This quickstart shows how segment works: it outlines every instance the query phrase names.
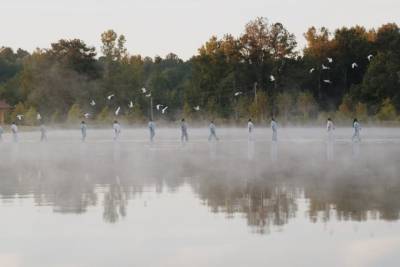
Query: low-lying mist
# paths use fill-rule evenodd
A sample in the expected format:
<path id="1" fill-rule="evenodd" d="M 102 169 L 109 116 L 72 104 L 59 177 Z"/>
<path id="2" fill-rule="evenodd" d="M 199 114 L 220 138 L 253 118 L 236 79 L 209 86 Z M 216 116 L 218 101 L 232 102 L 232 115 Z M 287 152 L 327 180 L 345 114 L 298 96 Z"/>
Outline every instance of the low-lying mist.
<path id="1" fill-rule="evenodd" d="M 166 190 L 173 192 L 184 185 L 189 185 L 197 197 L 214 212 L 223 212 L 228 215 L 238 212 L 246 214 L 249 225 L 253 225 L 258 232 L 264 232 L 267 224 L 285 225 L 297 210 L 297 198 L 309 199 L 309 220 L 329 220 L 332 209 L 338 219 L 364 220 L 370 217 L 392 220 L 399 220 L 400 202 L 400 156 L 400 129 L 364 128 L 362 134 L 362 142 L 354 144 L 351 140 L 352 128 L 340 128 L 336 130 L 334 143 L 327 142 L 325 129 L 315 128 L 279 128 L 278 143 L 271 142 L 271 129 L 257 128 L 253 141 L 249 141 L 246 129 L 230 128 L 217 129 L 218 141 L 207 142 L 208 128 L 189 129 L 189 142 L 181 145 L 179 129 L 163 128 L 157 129 L 155 143 L 150 145 L 147 128 L 136 129 L 123 129 L 119 142 L 112 141 L 112 130 L 88 130 L 87 142 L 81 142 L 79 130 L 53 130 L 48 132 L 49 141 L 40 144 L 38 132 L 20 133 L 19 143 L 12 143 L 10 136 L 5 135 L 0 147 L 0 194 L 3 199 L 12 199 L 26 195 L 33 195 L 36 205 L 52 205 L 55 212 L 85 213 L 87 207 L 99 203 L 99 186 L 104 189 L 104 221 L 115 222 L 121 217 L 126 216 L 126 207 L 130 199 L 150 189 L 160 193 Z"/>

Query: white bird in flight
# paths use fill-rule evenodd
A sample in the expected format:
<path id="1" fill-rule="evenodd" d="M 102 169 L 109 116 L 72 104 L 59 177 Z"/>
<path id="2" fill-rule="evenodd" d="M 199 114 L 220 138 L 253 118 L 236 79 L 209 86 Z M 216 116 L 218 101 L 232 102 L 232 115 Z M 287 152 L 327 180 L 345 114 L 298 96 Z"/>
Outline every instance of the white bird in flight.
<path id="1" fill-rule="evenodd" d="M 162 114 L 164 114 L 168 108 L 168 106 L 165 106 L 162 110 Z"/>
<path id="2" fill-rule="evenodd" d="M 148 97 L 151 97 L 151 93 L 147 94 L 144 96 Z"/>
<path id="3" fill-rule="evenodd" d="M 315 70 L 315 68 L 311 68 L 309 71 L 310 74 L 314 72 Z"/>
<path id="4" fill-rule="evenodd" d="M 87 120 L 90 116 L 90 113 L 85 113 L 84 116 Z"/>
<path id="5" fill-rule="evenodd" d="M 273 82 L 275 81 L 275 77 L 272 75 L 270 75 L 270 81 Z"/>
<path id="6" fill-rule="evenodd" d="M 329 57 L 327 57 L 328 62 L 331 63 L 333 62 L 333 59 Z"/>
<path id="7" fill-rule="evenodd" d="M 112 94 L 106 97 L 108 98 L 106 99 L 111 100 L 114 96 L 114 94 Z"/>
<path id="8" fill-rule="evenodd" d="M 133 106 L 134 106 L 132 101 L 131 100 L 128 106 L 129 108 L 133 108 Z"/>
<path id="9" fill-rule="evenodd" d="M 352 64 L 352 68 L 354 69 L 358 67 L 357 63 L 355 62 L 353 63 Z"/>
<path id="10" fill-rule="evenodd" d="M 156 107 L 157 110 L 160 110 L 161 106 L 162 107 L 164 106 L 160 104 L 157 104 Z"/>
<path id="11" fill-rule="evenodd" d="M 322 63 L 322 68 L 323 70 L 327 70 L 330 69 L 330 68 L 326 66 L 323 64 Z"/>
<path id="12" fill-rule="evenodd" d="M 120 107 L 118 107 L 115 112 L 115 115 L 118 116 L 120 111 Z"/>
<path id="13" fill-rule="evenodd" d="M 23 120 L 21 119 L 25 116 L 21 114 L 17 114 L 16 116 L 19 120 Z"/>
<path id="14" fill-rule="evenodd" d="M 200 110 L 200 106 L 195 106 L 194 109 L 195 111 L 199 111 Z"/>
<path id="15" fill-rule="evenodd" d="M 371 54 L 367 56 L 367 58 L 370 62 L 373 56 L 372 54 Z"/>
<path id="16" fill-rule="evenodd" d="M 329 80 L 324 80 L 322 81 L 329 84 L 333 83 Z"/>
<path id="17" fill-rule="evenodd" d="M 40 113 L 37 113 L 37 120 L 41 120 L 41 116 Z"/>
<path id="18" fill-rule="evenodd" d="M 242 94 L 242 92 L 240 91 L 237 92 L 236 93 L 235 91 L 234 96 L 238 96 Z"/>
<path id="19" fill-rule="evenodd" d="M 91 100 L 90 104 L 91 106 L 95 106 L 96 104 L 94 100 Z"/>
<path id="20" fill-rule="evenodd" d="M 142 87 L 144 88 L 141 88 L 142 93 L 146 93 L 147 92 L 146 88 Z"/>

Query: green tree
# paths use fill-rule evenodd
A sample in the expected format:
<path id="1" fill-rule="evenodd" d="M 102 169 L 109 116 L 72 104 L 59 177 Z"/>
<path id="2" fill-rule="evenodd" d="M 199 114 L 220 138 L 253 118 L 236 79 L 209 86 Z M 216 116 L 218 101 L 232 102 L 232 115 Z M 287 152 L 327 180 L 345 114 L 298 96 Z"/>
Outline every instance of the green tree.
<path id="1" fill-rule="evenodd" d="M 362 121 L 366 121 L 368 117 L 368 114 L 367 105 L 363 103 L 359 102 L 358 102 L 355 108 L 355 115 L 358 119 Z"/>
<path id="2" fill-rule="evenodd" d="M 279 116 L 284 120 L 282 121 L 287 122 L 289 118 L 290 113 L 293 107 L 293 103 L 294 101 L 293 97 L 290 93 L 286 92 L 284 92 L 277 95 L 277 106 L 279 114 Z"/>
<path id="3" fill-rule="evenodd" d="M 392 102 L 391 99 L 387 98 L 382 102 L 379 111 L 376 116 L 377 116 L 378 119 L 382 121 L 392 121 L 396 119 L 397 115 L 395 107 Z"/>
<path id="4" fill-rule="evenodd" d="M 254 99 L 254 100 L 250 106 L 249 109 L 250 116 L 256 121 L 260 122 L 265 121 L 268 115 L 267 112 L 270 110 L 268 106 L 268 97 L 265 92 L 260 92 L 258 93 L 257 94 L 257 99 Z"/>
<path id="5" fill-rule="evenodd" d="M 77 124 L 82 117 L 82 113 L 83 114 L 81 109 L 79 105 L 77 104 L 73 104 L 69 110 L 68 113 L 67 118 L 67 122 L 73 124 Z"/>
<path id="6" fill-rule="evenodd" d="M 109 110 L 108 106 L 105 106 L 98 115 L 97 114 L 96 120 L 103 123 L 109 123 L 111 122 L 113 118 L 112 119 L 110 108 Z"/>
<path id="7" fill-rule="evenodd" d="M 88 47 L 82 40 L 76 39 L 68 40 L 62 39 L 55 43 L 51 43 L 51 49 L 47 52 L 53 60 L 62 64 L 67 67 L 72 69 L 81 74 L 85 74 L 92 78 L 96 78 L 99 75 L 97 66 L 96 65 L 96 53 L 94 47 Z"/>
<path id="8" fill-rule="evenodd" d="M 50 118 L 51 123 L 59 123 L 64 122 L 62 121 L 66 118 L 64 117 L 63 117 L 61 112 L 58 110 L 57 110 L 52 114 L 51 115 L 51 120 Z"/>
<path id="9" fill-rule="evenodd" d="M 336 118 L 340 120 L 346 120 L 350 119 L 354 116 L 352 99 L 351 99 L 349 95 L 345 95 L 343 98 L 342 102 L 339 107 L 337 113 Z"/>
<path id="10" fill-rule="evenodd" d="M 298 95 L 296 104 L 298 112 L 302 115 L 303 119 L 309 119 L 316 110 L 316 103 L 314 97 L 308 92 L 303 92 Z"/>
<path id="11" fill-rule="evenodd" d="M 188 121 L 190 121 L 192 119 L 193 113 L 193 108 L 188 104 L 189 103 L 185 101 L 183 106 L 183 110 L 182 113 L 184 114 L 182 114 L 184 118 Z"/>
<path id="12" fill-rule="evenodd" d="M 26 108 L 24 104 L 20 102 L 15 106 L 15 107 L 12 113 L 11 114 L 11 120 L 14 121 L 18 121 L 20 122 L 18 118 L 17 119 L 17 115 L 24 115 L 26 112 Z"/>
<path id="13" fill-rule="evenodd" d="M 127 116 L 128 121 L 132 123 L 136 123 L 140 124 L 144 122 L 145 120 L 145 116 L 144 118 L 143 112 L 139 103 L 137 102 L 135 102 L 132 108 L 129 112 Z"/>
<path id="14" fill-rule="evenodd" d="M 37 124 L 37 111 L 32 105 L 25 114 L 24 118 L 25 120 L 25 124 L 31 126 L 33 126 Z"/>

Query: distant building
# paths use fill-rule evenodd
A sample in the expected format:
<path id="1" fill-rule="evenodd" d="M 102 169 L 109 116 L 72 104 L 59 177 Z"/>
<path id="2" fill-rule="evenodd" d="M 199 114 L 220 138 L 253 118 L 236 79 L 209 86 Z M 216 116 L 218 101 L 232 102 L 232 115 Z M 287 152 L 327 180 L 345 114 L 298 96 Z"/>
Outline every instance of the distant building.
<path id="1" fill-rule="evenodd" d="M 4 124 L 5 118 L 5 114 L 9 111 L 11 107 L 3 100 L 0 100 L 0 124 Z"/>

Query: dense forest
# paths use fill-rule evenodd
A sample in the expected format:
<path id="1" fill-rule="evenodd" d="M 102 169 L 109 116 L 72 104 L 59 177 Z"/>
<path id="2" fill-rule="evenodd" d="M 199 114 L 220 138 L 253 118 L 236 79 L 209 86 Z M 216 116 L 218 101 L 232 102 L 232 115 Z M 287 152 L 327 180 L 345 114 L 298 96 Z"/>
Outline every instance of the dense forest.
<path id="1" fill-rule="evenodd" d="M 129 54 L 125 46 L 126 40 L 124 35 L 108 30 L 101 34 L 101 52 L 79 39 L 59 40 L 46 49 L 38 49 L 30 54 L 22 49 L 15 51 L 8 47 L 0 47 L 0 97 L 14 107 L 7 117 L 7 121 L 18 120 L 19 124 L 37 125 L 38 112 L 46 123 L 75 122 L 83 118 L 100 123 L 107 123 L 116 117 L 126 123 L 141 123 L 154 116 L 154 120 L 175 121 L 183 117 L 193 121 L 214 119 L 228 123 L 240 122 L 250 117 L 259 122 L 265 122 L 273 115 L 282 123 L 301 123 L 324 120 L 329 116 L 338 121 L 346 122 L 355 117 L 365 121 L 398 121 L 400 108 L 400 28 L 392 22 L 375 29 L 367 29 L 361 26 L 343 27 L 332 32 L 326 28 L 310 28 L 303 34 L 308 44 L 303 48 L 299 48 L 295 36 L 280 23 L 271 23 L 265 18 L 258 18 L 245 25 L 243 32 L 240 36 L 225 35 L 221 38 L 213 36 L 198 49 L 198 53 L 186 61 L 172 53 L 163 58 L 157 56 L 153 58 Z M 16 115 L 24 115 L 21 120 L 16 119 Z"/>

